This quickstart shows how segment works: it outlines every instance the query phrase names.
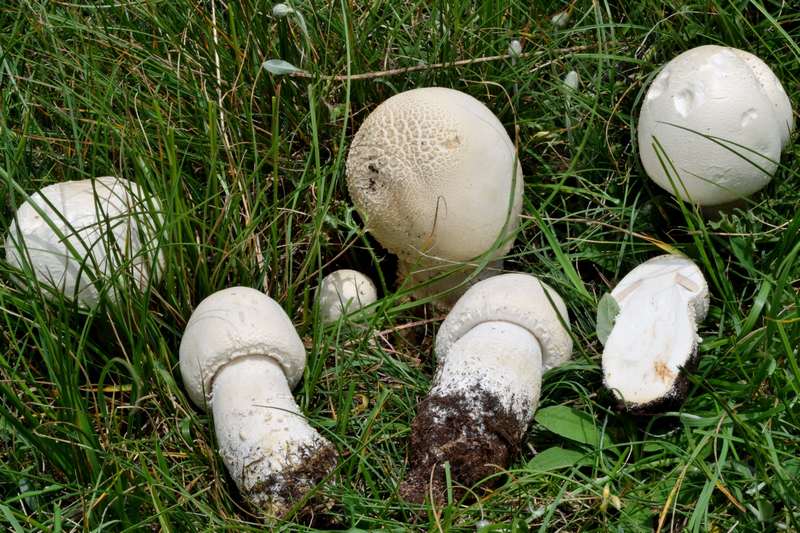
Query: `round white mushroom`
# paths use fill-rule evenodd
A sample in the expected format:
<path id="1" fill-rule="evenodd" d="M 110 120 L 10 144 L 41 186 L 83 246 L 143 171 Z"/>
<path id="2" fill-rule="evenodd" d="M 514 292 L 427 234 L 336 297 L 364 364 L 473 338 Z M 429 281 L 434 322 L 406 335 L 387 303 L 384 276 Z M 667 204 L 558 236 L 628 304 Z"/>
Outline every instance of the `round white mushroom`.
<path id="1" fill-rule="evenodd" d="M 10 227 L 5 243 L 6 260 L 11 265 L 34 276 L 40 284 L 63 293 L 68 299 L 75 299 L 81 306 L 92 307 L 97 303 L 104 292 L 114 302 L 125 284 L 117 281 L 122 280 L 134 289 L 141 290 L 157 278 L 163 266 L 163 256 L 160 250 L 156 253 L 160 206 L 156 199 L 147 195 L 137 184 L 124 179 L 108 176 L 90 180 L 68 181 L 47 186 L 30 196 L 18 209 Z"/>
<path id="2" fill-rule="evenodd" d="M 439 329 L 435 342 L 435 351 L 439 365 L 429 394 L 423 401 L 412 425 L 409 459 L 410 471 L 401 488 L 401 495 L 408 500 L 420 502 L 432 493 L 437 500 L 443 496 L 445 487 L 444 463 L 449 462 L 454 485 L 469 486 L 507 466 L 520 443 L 538 404 L 543 371 L 568 361 L 571 355 L 572 340 L 568 330 L 568 317 L 564 302 L 556 292 L 533 276 L 515 273 L 500 275 L 477 283 L 458 300 Z"/>
<path id="3" fill-rule="evenodd" d="M 651 259 L 635 268 L 624 277 L 611 293 L 620 309 L 605 345 L 602 360 L 605 384 L 628 409 L 641 412 L 654 412 L 683 400 L 687 391 L 686 371 L 696 363 L 698 345 L 701 340 L 697 333 L 697 326 L 706 316 L 709 304 L 708 286 L 699 268 L 689 259 L 676 255 L 663 255 Z"/>
<path id="4" fill-rule="evenodd" d="M 185 387 L 192 401 L 201 408 L 211 407 L 220 455 L 242 495 L 254 506 L 270 516 L 281 517 L 320 480 L 331 472 L 336 462 L 336 453 L 332 445 L 309 425 L 293 398 L 291 390 L 302 377 L 306 359 L 305 349 L 288 316 L 276 302 L 261 292 L 250 288 L 234 287 L 214 293 L 201 302 L 190 317 L 180 345 L 180 368 Z"/>
<path id="5" fill-rule="evenodd" d="M 355 312 L 377 301 L 377 291 L 375 285 L 369 277 L 358 271 L 347 269 L 342 269 L 333 272 L 324 277 L 318 290 L 319 307 L 322 320 L 326 324 L 335 322 L 343 315 Z"/>
<path id="6" fill-rule="evenodd" d="M 778 78 L 762 60 L 745 51 L 713 45 L 705 45 L 686 51 L 667 63 L 651 84 L 645 96 L 638 123 L 638 142 L 642 164 L 648 176 L 663 189 L 688 201 L 702 205 L 719 205 L 749 196 L 768 184 L 776 170 L 782 152 L 795 125 L 790 101 Z"/>
<path id="7" fill-rule="evenodd" d="M 499 258 L 510 249 L 521 209 L 523 185 L 523 176 L 514 145 L 501 123 L 487 107 L 467 94 L 447 88 L 431 87 L 412 90 L 395 95 L 381 104 L 367 117 L 354 138 L 347 159 L 347 183 L 353 202 L 366 221 L 367 227 L 382 245 L 399 257 L 400 279 L 409 277 L 414 287 L 447 272 L 452 272 L 444 281 L 419 288 L 414 294 L 419 297 L 437 294 L 461 284 L 474 267 L 456 268 L 490 251 L 492 258 Z M 455 291 L 441 302 L 446 305 L 454 301 L 459 293 Z"/>

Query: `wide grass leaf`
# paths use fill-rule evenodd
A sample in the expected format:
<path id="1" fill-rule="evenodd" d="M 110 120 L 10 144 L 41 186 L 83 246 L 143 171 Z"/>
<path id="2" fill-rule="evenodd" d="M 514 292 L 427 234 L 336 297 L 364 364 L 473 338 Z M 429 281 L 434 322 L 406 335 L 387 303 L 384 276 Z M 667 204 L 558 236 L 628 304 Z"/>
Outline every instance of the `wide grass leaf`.
<path id="1" fill-rule="evenodd" d="M 539 410 L 534 417 L 537 422 L 552 432 L 567 439 L 598 448 L 604 439 L 606 445 L 610 443 L 610 439 L 604 437 L 590 416 L 578 410 L 564 406 L 553 406 Z"/>
<path id="2" fill-rule="evenodd" d="M 586 454 L 576 450 L 571 450 L 558 447 L 551 447 L 537 454 L 527 465 L 527 469 L 539 472 L 547 472 L 570 467 L 580 464 L 582 465 L 587 463 Z"/>

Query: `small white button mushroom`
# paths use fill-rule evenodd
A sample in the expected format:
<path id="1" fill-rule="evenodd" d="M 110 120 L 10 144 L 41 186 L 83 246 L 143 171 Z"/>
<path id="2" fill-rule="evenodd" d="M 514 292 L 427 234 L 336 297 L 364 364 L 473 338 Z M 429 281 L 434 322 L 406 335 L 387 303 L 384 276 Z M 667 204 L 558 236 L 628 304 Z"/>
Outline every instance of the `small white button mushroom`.
<path id="1" fill-rule="evenodd" d="M 412 424 L 409 456 L 410 472 L 401 486 L 401 496 L 410 501 L 421 502 L 432 493 L 435 499 L 443 497 L 445 486 L 444 463 L 449 462 L 454 485 L 469 486 L 507 466 L 520 443 L 538 404 L 543 372 L 567 361 L 572 353 L 572 340 L 568 330 L 568 315 L 563 301 L 557 293 L 534 277 L 526 274 L 513 273 L 500 275 L 475 284 L 456 303 L 440 327 L 435 340 L 435 348 L 438 364 L 431 391 L 423 401 Z"/>
<path id="2" fill-rule="evenodd" d="M 327 324 L 335 322 L 343 315 L 355 312 L 377 301 L 377 290 L 371 279 L 362 273 L 351 269 L 342 269 L 333 272 L 324 277 L 318 290 L 319 308 L 323 323 Z"/>
<path id="3" fill-rule="evenodd" d="M 113 282 L 120 277 L 139 291 L 158 277 L 163 266 L 163 255 L 160 250 L 154 262 L 158 228 L 161 222 L 159 201 L 147 195 L 137 184 L 124 179 L 108 176 L 89 180 L 68 181 L 47 186 L 31 195 L 17 210 L 5 241 L 6 260 L 12 266 L 31 273 L 42 284 L 63 293 L 69 299 L 74 299 L 82 306 L 93 307 L 109 284 L 113 284 L 106 296 L 115 302 L 123 284 Z"/>
<path id="4" fill-rule="evenodd" d="M 378 106 L 366 119 L 354 137 L 347 159 L 347 181 L 351 198 L 366 222 L 367 227 L 382 245 L 399 257 L 400 278 L 409 277 L 415 286 L 464 264 L 489 251 L 499 241 L 491 256 L 498 259 L 511 248 L 513 235 L 518 225 L 522 202 L 523 176 L 514 145 L 503 126 L 489 109 L 473 97 L 455 90 L 438 87 L 411 90 L 395 95 Z M 414 296 L 423 297 L 439 293 L 459 285 L 474 269 L 466 267 L 442 281 L 417 290 Z M 450 304 L 459 296 L 455 290 L 442 304 Z"/>
<path id="5" fill-rule="evenodd" d="M 697 333 L 697 326 L 706 316 L 709 305 L 708 286 L 699 268 L 689 259 L 676 255 L 663 255 L 651 259 L 636 267 L 623 278 L 611 293 L 620 309 L 604 348 L 602 362 L 605 384 L 628 409 L 641 413 L 657 412 L 680 402 L 686 397 L 688 383 L 685 373 L 695 365 L 700 339 Z"/>
<path id="6" fill-rule="evenodd" d="M 221 457 L 240 492 L 254 507 L 273 517 L 281 517 L 320 480 L 331 472 L 336 462 L 336 453 L 332 445 L 309 425 L 294 400 L 291 390 L 302 377 L 306 360 L 305 348 L 288 316 L 275 301 L 253 288 L 234 287 L 214 293 L 201 302 L 190 317 L 180 345 L 180 370 L 188 395 L 197 406 L 211 409 Z"/>
<path id="7" fill-rule="evenodd" d="M 751 195 L 768 184 L 776 170 L 780 156 L 794 127 L 794 119 L 789 99 L 779 80 L 762 60 L 745 51 L 713 45 L 705 45 L 686 51 L 666 64 L 652 82 L 645 96 L 638 122 L 638 141 L 641 161 L 648 176 L 663 189 L 693 203 L 710 206 L 728 203 Z M 656 139 L 663 149 L 663 153 L 657 152 L 654 146 Z M 704 135 L 711 136 L 717 140 L 707 139 Z"/>

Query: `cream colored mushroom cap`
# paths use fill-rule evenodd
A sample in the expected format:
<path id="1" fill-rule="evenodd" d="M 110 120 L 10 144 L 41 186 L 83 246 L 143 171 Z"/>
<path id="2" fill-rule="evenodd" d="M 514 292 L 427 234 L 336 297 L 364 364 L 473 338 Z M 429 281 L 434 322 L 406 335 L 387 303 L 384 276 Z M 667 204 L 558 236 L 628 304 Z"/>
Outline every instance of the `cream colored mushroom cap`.
<path id="1" fill-rule="evenodd" d="M 719 205 L 751 195 L 768 184 L 776 170 L 780 155 L 794 126 L 790 102 L 781 84 L 766 64 L 748 52 L 714 45 L 707 45 L 691 49 L 679 55 L 666 64 L 650 85 L 643 102 L 638 123 L 638 141 L 641 161 L 648 176 L 662 188 L 673 194 L 674 190 L 663 164 L 670 168 L 668 160 L 660 161 L 654 146 L 656 138 L 675 169 L 669 171 L 674 180 L 676 171 L 680 181 L 674 185 L 682 199 L 702 205 Z M 708 139 L 702 135 L 714 136 L 718 142 Z"/>
<path id="2" fill-rule="evenodd" d="M 377 297 L 377 291 L 375 285 L 369 277 L 358 271 L 349 269 L 342 269 L 333 272 L 324 277 L 318 290 L 318 297 L 321 316 L 324 323 L 331 323 L 337 321 L 342 314 L 352 313 L 376 301 Z"/>
<path id="3" fill-rule="evenodd" d="M 562 323 L 569 325 L 568 312 L 562 299 L 554 290 L 531 275 L 519 273 L 509 273 L 500 275 L 481 281 L 470 288 L 456 303 L 440 327 L 435 340 L 435 352 L 440 361 L 446 357 L 452 345 L 467 332 L 480 323 L 491 321 L 505 321 L 527 329 L 538 341 L 542 350 L 543 372 L 566 362 L 571 356 L 573 343 L 569 332 Z"/>
<path id="4" fill-rule="evenodd" d="M 156 199 L 148 196 L 137 184 L 121 178 L 107 176 L 94 179 L 70 181 L 49 185 L 34 193 L 18 208 L 5 241 L 6 260 L 10 265 L 24 270 L 29 266 L 38 281 L 62 292 L 69 298 L 75 297 L 80 305 L 93 306 L 99 299 L 99 288 L 92 280 L 102 282 L 115 275 L 123 268 L 130 276 L 135 287 L 141 291 L 151 279 L 156 279 L 163 267 L 163 255 L 159 250 L 153 271 L 153 254 L 160 218 L 160 206 Z M 116 294 L 110 290 L 108 299 L 115 300 Z"/>
<path id="5" fill-rule="evenodd" d="M 522 201 L 523 177 L 514 146 L 503 126 L 487 107 L 471 96 L 449 88 L 431 87 L 411 90 L 396 95 L 383 102 L 368 116 L 354 137 L 347 159 L 347 183 L 352 200 L 379 242 L 403 261 L 414 262 L 423 254 L 451 261 L 466 261 L 487 252 L 499 237 L 511 235 L 516 229 Z M 497 249 L 495 257 L 506 253 L 512 245 L 510 238 Z"/>
<path id="6" fill-rule="evenodd" d="M 180 368 L 183 381 L 189 396 L 196 405 L 204 409 L 211 398 L 213 380 L 217 372 L 227 363 L 241 357 L 254 356 L 269 356 L 281 365 L 291 389 L 301 380 L 306 361 L 306 354 L 304 346 L 291 321 L 280 305 L 268 296 L 257 290 L 245 287 L 232 287 L 213 293 L 200 302 L 188 321 L 179 349 Z"/>

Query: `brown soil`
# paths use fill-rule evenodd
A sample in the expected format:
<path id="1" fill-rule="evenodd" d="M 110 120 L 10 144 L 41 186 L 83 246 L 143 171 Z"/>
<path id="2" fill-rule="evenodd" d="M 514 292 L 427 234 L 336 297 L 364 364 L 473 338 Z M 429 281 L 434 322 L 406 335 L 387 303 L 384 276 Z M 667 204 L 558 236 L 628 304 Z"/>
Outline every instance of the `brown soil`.
<path id="1" fill-rule="evenodd" d="M 310 447 L 302 452 L 302 457 L 295 466 L 280 473 L 274 474 L 255 486 L 244 495 L 261 512 L 271 516 L 282 518 L 297 504 L 305 497 L 308 492 L 324 478 L 331 473 L 336 464 L 338 455 L 334 447 L 324 440 L 324 446 Z M 298 513 L 301 517 L 329 508 L 331 503 L 315 495 Z"/>
<path id="2" fill-rule="evenodd" d="M 444 463 L 449 462 L 453 489 L 455 498 L 460 498 L 468 487 L 508 466 L 511 457 L 517 453 L 526 425 L 502 407 L 496 397 L 486 391 L 478 390 L 468 397 L 463 393 L 445 396 L 439 395 L 428 396 L 421 404 L 418 415 L 412 423 L 409 453 L 410 472 L 399 488 L 401 497 L 410 502 L 422 503 L 432 495 L 435 503 L 440 504 L 445 500 L 446 483 Z"/>

